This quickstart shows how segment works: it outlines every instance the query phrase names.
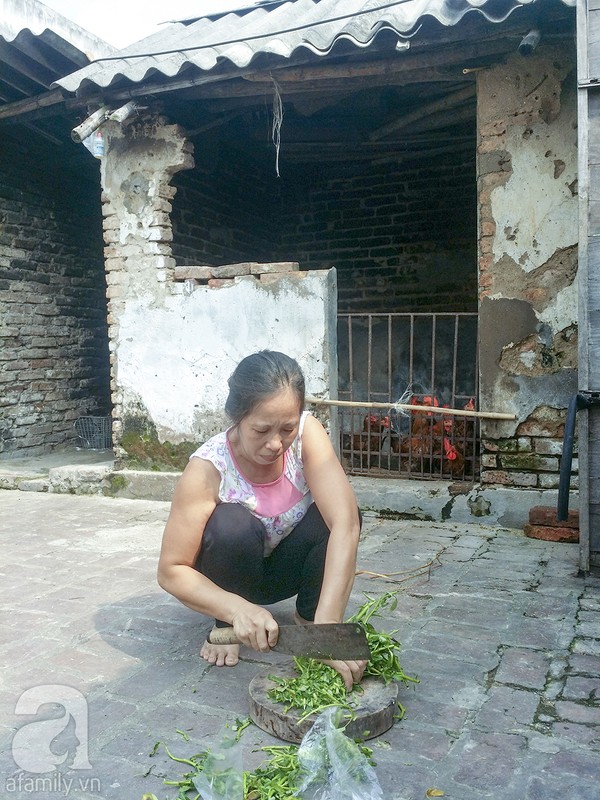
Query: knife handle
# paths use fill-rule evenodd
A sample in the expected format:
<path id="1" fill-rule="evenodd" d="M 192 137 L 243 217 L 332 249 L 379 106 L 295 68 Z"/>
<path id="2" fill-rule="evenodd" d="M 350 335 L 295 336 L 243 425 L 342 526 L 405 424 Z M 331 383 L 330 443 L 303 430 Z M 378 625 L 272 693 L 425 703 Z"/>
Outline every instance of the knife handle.
<path id="1" fill-rule="evenodd" d="M 240 644 L 239 640 L 235 635 L 233 627 L 215 627 L 210 632 L 207 638 L 208 643 L 220 645 L 235 644 Z"/>

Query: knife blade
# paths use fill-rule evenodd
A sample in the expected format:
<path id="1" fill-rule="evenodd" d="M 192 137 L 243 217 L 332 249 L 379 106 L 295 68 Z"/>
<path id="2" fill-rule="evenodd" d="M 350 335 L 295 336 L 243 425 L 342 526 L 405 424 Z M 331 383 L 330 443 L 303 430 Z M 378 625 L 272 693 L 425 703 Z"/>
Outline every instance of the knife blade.
<path id="1" fill-rule="evenodd" d="M 336 660 L 369 660 L 370 652 L 364 629 L 357 623 L 328 623 L 326 624 L 315 624 L 279 626 L 278 640 L 272 649 L 289 655 Z M 208 638 L 209 643 L 218 644 L 239 644 L 232 627 L 213 628 Z"/>

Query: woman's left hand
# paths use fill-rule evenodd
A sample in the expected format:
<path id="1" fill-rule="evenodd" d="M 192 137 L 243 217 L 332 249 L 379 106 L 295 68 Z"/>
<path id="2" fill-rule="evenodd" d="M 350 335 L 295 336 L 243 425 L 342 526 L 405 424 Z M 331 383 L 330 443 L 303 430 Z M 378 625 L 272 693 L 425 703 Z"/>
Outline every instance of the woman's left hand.
<path id="1" fill-rule="evenodd" d="M 368 661 L 362 661 L 323 660 L 324 663 L 330 666 L 340 674 L 344 682 L 347 691 L 351 691 L 354 684 L 358 684 L 362 679 Z"/>

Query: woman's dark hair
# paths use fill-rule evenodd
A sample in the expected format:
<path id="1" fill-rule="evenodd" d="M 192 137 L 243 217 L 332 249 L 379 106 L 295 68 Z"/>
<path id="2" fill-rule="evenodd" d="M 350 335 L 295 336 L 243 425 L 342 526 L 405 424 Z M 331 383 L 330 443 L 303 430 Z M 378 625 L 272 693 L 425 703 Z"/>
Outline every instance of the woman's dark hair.
<path id="1" fill-rule="evenodd" d="M 288 388 L 294 392 L 298 399 L 300 411 L 303 412 L 305 401 L 305 380 L 300 367 L 294 359 L 278 351 L 263 350 L 244 358 L 237 366 L 228 381 L 229 393 L 225 406 L 226 413 L 236 426 L 258 404 L 279 391 Z"/>

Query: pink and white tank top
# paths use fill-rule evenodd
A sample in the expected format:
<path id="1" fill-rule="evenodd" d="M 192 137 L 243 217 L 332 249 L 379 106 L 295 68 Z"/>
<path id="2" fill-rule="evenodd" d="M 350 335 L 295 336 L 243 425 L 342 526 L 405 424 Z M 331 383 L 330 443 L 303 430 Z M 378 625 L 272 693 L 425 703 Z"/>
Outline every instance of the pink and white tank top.
<path id="1" fill-rule="evenodd" d="M 218 497 L 221 503 L 240 503 L 264 524 L 266 530 L 265 545 L 265 556 L 269 555 L 281 540 L 286 537 L 303 518 L 312 502 L 312 497 L 303 473 L 302 450 L 302 435 L 304 424 L 309 412 L 303 412 L 300 419 L 298 434 L 284 455 L 284 466 L 281 476 L 273 482 L 265 484 L 257 484 L 250 481 L 241 473 L 231 451 L 227 438 L 227 431 L 222 432 L 211 438 L 193 453 L 190 458 L 198 457 L 211 462 L 219 472 L 221 477 Z"/>

